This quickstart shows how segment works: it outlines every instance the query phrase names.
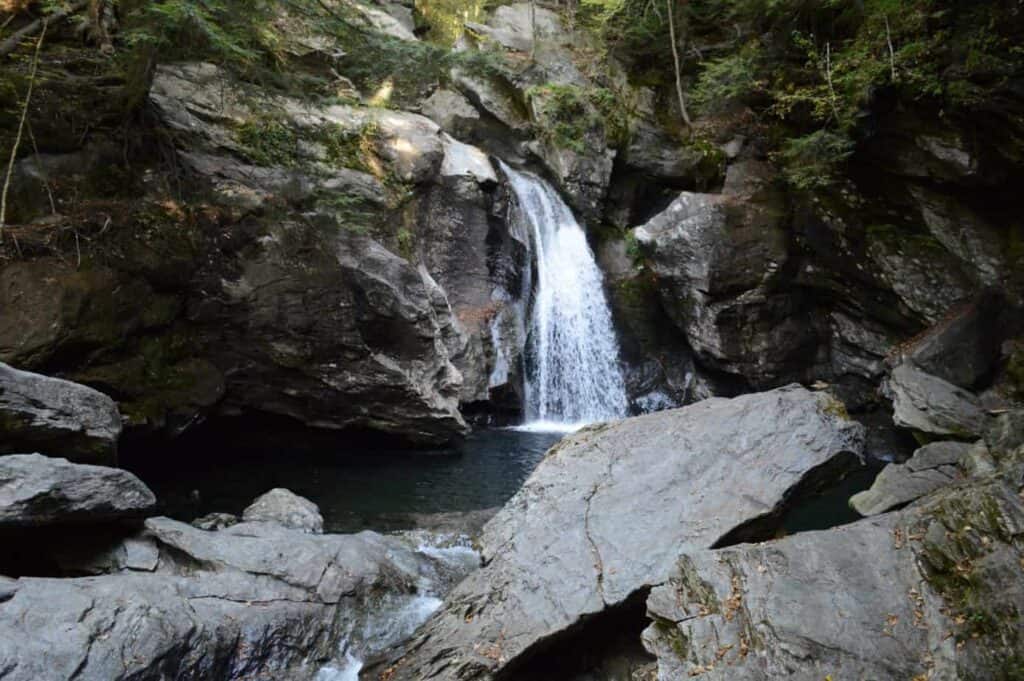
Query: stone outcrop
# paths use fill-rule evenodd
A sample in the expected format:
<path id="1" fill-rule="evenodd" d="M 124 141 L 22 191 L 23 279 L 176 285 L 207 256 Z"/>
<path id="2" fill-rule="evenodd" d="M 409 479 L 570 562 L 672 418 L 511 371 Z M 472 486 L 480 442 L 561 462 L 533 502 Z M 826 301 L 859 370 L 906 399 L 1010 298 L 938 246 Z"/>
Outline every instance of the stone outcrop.
<path id="1" fill-rule="evenodd" d="M 780 289 L 781 274 L 789 257 L 781 215 L 781 198 L 772 188 L 768 167 L 753 161 L 732 166 L 726 189 L 722 194 L 681 193 L 668 208 L 632 232 L 655 272 L 663 306 L 701 359 L 712 366 L 743 377 L 755 385 L 771 385 L 783 377 L 796 375 L 813 358 L 817 341 L 807 306 L 801 304 L 798 291 Z"/>
<path id="2" fill-rule="evenodd" d="M 25 577 L 0 583 L 0 671 L 10 681 L 54 681 L 74 678 L 155 680 L 171 677 L 181 679 L 309 679 L 325 666 L 344 666 L 349 659 L 377 654 L 407 636 L 441 601 L 437 600 L 472 564 L 447 558 L 443 551 L 429 556 L 407 541 L 367 532 L 356 535 L 311 535 L 270 523 L 244 523 L 213 533 L 163 518 L 148 519 L 144 534 L 125 542 L 139 545 L 121 552 L 135 558 L 108 562 L 109 574 L 83 578 L 54 579 Z"/>
<path id="3" fill-rule="evenodd" d="M 526 657 L 540 645 L 667 578 L 681 547 L 710 547 L 721 541 L 770 535 L 779 514 L 794 498 L 845 470 L 856 461 L 863 445 L 863 428 L 839 415 L 842 407 L 827 395 L 794 386 L 729 400 L 711 399 L 684 408 L 592 427 L 568 437 L 552 449 L 517 494 L 487 526 L 480 541 L 485 566 L 460 584 L 411 645 L 411 652 L 397 664 L 395 679 L 487 679 Z M 573 519 L 552 524 L 551 518 Z"/>
<path id="4" fill-rule="evenodd" d="M 102 389 L 119 401 L 128 428 L 176 434 L 215 413 L 277 413 L 316 427 L 382 431 L 417 444 L 438 444 L 466 432 L 459 403 L 486 400 L 491 361 L 486 323 L 494 287 L 486 242 L 503 239 L 500 206 L 495 206 L 498 178 L 484 153 L 446 137 L 429 118 L 391 109 L 338 105 L 324 107 L 247 89 L 213 64 L 184 64 L 158 68 L 148 98 L 161 126 L 173 132 L 178 158 L 190 181 L 210 194 L 213 204 L 191 214 L 192 208 L 147 197 L 104 228 L 101 224 L 87 246 L 96 250 L 81 270 L 43 259 L 5 265 L 1 273 L 0 358 L 43 370 L 75 348 L 93 352 L 87 365 L 62 363 L 66 375 Z"/>
<path id="5" fill-rule="evenodd" d="M 38 450 L 50 455 L 67 457 L 71 460 L 94 463 L 116 463 L 118 439 L 122 428 L 121 417 L 114 401 L 106 395 L 89 387 L 68 381 L 19 370 L 0 362 L 0 454 L 22 451 Z"/>
<path id="6" fill-rule="evenodd" d="M 1018 486 L 994 479 L 973 486 L 952 486 L 901 512 L 868 519 L 828 531 L 805 533 L 771 543 L 683 554 L 666 583 L 652 590 L 647 609 L 654 622 L 644 633 L 644 645 L 658 657 L 658 679 L 698 678 L 734 681 L 792 678 L 1003 678 L 1019 669 L 1021 634 L 1018 618 L 1024 603 L 1024 583 L 1020 578 L 1020 562 L 1024 557 L 1024 512 Z"/>
<path id="7" fill-rule="evenodd" d="M 976 396 L 948 382 L 924 372 L 908 364 L 902 364 L 893 370 L 887 385 L 893 399 L 894 419 L 896 425 L 912 429 L 931 436 L 950 436 L 963 439 L 976 439 L 984 433 L 988 425 L 988 418 Z"/>
<path id="8" fill-rule="evenodd" d="M 959 442 L 934 442 L 918 449 L 909 460 L 901 464 L 889 464 L 882 470 L 869 489 L 855 494 L 850 500 L 850 505 L 860 514 L 866 516 L 876 515 L 907 504 L 936 490 L 949 485 L 962 476 L 958 465 L 971 448 L 970 444 Z"/>
<path id="9" fill-rule="evenodd" d="M 6 529 L 44 526 L 53 524 L 94 523 L 141 517 L 154 508 L 157 498 L 135 475 L 120 469 L 71 463 L 64 459 L 46 457 L 39 454 L 13 454 L 0 457 L 0 528 Z"/>

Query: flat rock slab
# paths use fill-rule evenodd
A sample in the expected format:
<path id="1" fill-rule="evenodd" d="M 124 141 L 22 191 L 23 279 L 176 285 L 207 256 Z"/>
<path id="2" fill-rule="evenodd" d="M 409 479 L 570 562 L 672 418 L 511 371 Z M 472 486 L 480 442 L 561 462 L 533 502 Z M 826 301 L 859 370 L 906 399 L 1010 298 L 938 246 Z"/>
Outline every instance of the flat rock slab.
<path id="1" fill-rule="evenodd" d="M 779 541 L 682 555 L 668 582 L 652 591 L 646 605 L 654 623 L 643 633 L 644 646 L 658 657 L 658 680 L 697 678 L 703 681 L 768 681 L 778 679 L 1009 679 L 1019 668 L 1021 637 L 1019 613 L 1024 611 L 1024 582 L 1021 578 L 1021 562 L 1024 558 L 1024 508 L 1016 486 L 991 479 L 981 484 L 955 486 L 938 492 L 910 508 L 827 531 L 802 533 Z"/>
<path id="2" fill-rule="evenodd" d="M 970 451 L 971 445 L 959 442 L 934 442 L 918 449 L 908 461 L 902 464 L 889 464 L 880 473 L 870 488 L 851 497 L 850 504 L 861 515 L 867 516 L 879 514 L 909 503 L 953 482 L 961 476 L 957 464 Z"/>
<path id="3" fill-rule="evenodd" d="M 107 395 L 81 384 L 16 369 L 0 362 L 0 453 L 39 451 L 52 456 L 63 456 L 75 461 L 112 464 L 116 462 L 117 442 L 123 425 L 116 403 Z"/>
<path id="4" fill-rule="evenodd" d="M 120 469 L 72 463 L 64 459 L 51 458 L 38 454 L 0 455 L 0 528 L 28 527 L 66 523 L 100 522 L 143 516 L 155 506 L 156 498 L 146 485 L 130 472 Z"/>
<path id="5" fill-rule="evenodd" d="M 588 428 L 563 440 L 551 450 L 519 492 L 485 528 L 481 541 L 485 566 L 460 583 L 395 668 L 395 679 L 488 679 L 544 641 L 667 577 L 682 547 L 707 548 L 741 528 L 757 526 L 779 513 L 802 486 L 845 469 L 863 449 L 863 427 L 840 416 L 842 406 L 826 395 L 792 386 L 732 399 L 711 399 L 683 408 Z"/>

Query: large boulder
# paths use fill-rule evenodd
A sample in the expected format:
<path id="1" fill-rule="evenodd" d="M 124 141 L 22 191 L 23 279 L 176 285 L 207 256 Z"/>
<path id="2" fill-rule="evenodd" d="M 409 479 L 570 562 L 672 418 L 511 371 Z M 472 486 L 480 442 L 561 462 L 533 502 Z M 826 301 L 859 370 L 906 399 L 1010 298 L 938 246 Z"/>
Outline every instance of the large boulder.
<path id="1" fill-rule="evenodd" d="M 312 535 L 267 523 L 245 523 L 213 533 L 164 518 L 147 520 L 145 533 L 132 541 L 149 543 L 159 559 L 119 564 L 119 572 L 87 578 L 54 579 L 26 578 L 0 585 L 0 670 L 7 681 L 60 681 L 73 678 L 115 680 L 203 679 L 304 680 L 314 677 L 319 669 L 356 674 L 360 657 L 373 655 L 402 639 L 441 601 L 437 600 L 470 565 L 421 552 L 410 542 L 369 532 L 353 535 Z"/>
<path id="2" fill-rule="evenodd" d="M 394 679 L 488 679 L 530 655 L 537 647 L 668 577 L 680 547 L 709 547 L 725 541 L 770 535 L 783 508 L 802 492 L 848 469 L 863 448 L 863 428 L 841 416 L 841 406 L 824 394 L 793 386 L 732 399 L 711 399 L 683 408 L 587 428 L 555 445 L 522 488 L 486 527 L 480 540 L 485 566 L 459 585 L 396 666 Z"/>
<path id="3" fill-rule="evenodd" d="M 0 362 L 0 454 L 37 449 L 55 456 L 63 456 L 76 461 L 112 464 L 116 462 L 118 440 L 122 427 L 121 417 L 114 401 L 105 394 L 81 384 L 16 369 Z"/>
<path id="4" fill-rule="evenodd" d="M 987 428 L 989 419 L 976 396 L 942 379 L 924 372 L 909 364 L 902 364 L 893 370 L 887 386 L 893 397 L 894 421 L 898 426 L 906 427 L 927 435 L 971 439 L 980 438 Z"/>
<path id="5" fill-rule="evenodd" d="M 681 193 L 666 210 L 632 231 L 654 273 L 665 309 L 701 359 L 712 366 L 742 376 L 755 385 L 777 384 L 780 379 L 799 377 L 799 370 L 813 359 L 817 338 L 808 317 L 810 309 L 797 290 L 780 286 L 788 257 L 787 237 L 781 219 L 783 214 L 781 198 L 773 188 L 767 166 L 751 160 L 731 166 L 726 188 L 722 194 Z"/>
<path id="6" fill-rule="evenodd" d="M 121 418 L 114 400 L 97 390 L 72 382 L 15 369 L 0 362 L 0 454 L 36 449 L 55 456 L 64 456 L 77 461 L 100 463 L 115 463 L 118 439 L 122 428 Z"/>
<path id="7" fill-rule="evenodd" d="M 242 520 L 246 522 L 272 522 L 285 527 L 312 534 L 320 534 L 323 530 L 323 517 L 315 503 L 284 488 L 275 488 L 262 495 L 243 511 Z"/>
<path id="8" fill-rule="evenodd" d="M 860 514 L 866 516 L 875 515 L 909 503 L 947 485 L 962 477 L 957 465 L 971 447 L 968 443 L 944 441 L 927 444 L 917 450 L 909 460 L 901 464 L 889 464 L 882 470 L 869 489 L 855 494 L 850 500 L 850 505 Z"/>
<path id="9" fill-rule="evenodd" d="M 155 496 L 136 476 L 124 470 L 97 466 L 71 463 L 64 459 L 52 458 L 37 454 L 0 456 L 0 528 L 13 528 L 72 523 L 91 523 L 139 517 L 152 510 L 156 502 Z"/>
<path id="10" fill-rule="evenodd" d="M 683 554 L 665 584 L 652 590 L 647 609 L 654 622 L 643 634 L 645 646 L 658 657 L 658 680 L 697 677 L 711 681 L 767 681 L 771 679 L 895 679 L 1012 678 L 1020 669 L 1021 632 L 1019 617 L 1024 605 L 1024 581 L 1019 577 L 1024 553 L 1024 510 L 1018 486 L 992 480 L 972 486 L 956 486 L 935 494 L 904 511 L 872 518 L 827 531 L 803 533 L 776 542 Z"/>

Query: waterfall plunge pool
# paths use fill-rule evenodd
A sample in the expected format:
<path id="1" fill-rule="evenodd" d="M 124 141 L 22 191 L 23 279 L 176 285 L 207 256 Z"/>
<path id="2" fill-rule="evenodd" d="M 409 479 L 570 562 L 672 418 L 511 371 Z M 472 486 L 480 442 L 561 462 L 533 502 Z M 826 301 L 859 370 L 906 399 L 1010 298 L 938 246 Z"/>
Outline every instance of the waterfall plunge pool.
<path id="1" fill-rule="evenodd" d="M 562 437 L 562 432 L 509 429 L 479 429 L 458 445 L 438 450 L 412 451 L 370 444 L 342 434 L 320 434 L 297 428 L 256 426 L 248 422 L 206 424 L 156 451 L 150 448 L 124 451 L 121 463 L 141 477 L 156 493 L 164 514 L 186 522 L 215 511 L 238 514 L 258 496 L 275 487 L 284 487 L 317 503 L 324 517 L 326 532 L 390 531 L 408 529 L 421 524 L 415 516 L 465 512 L 500 507 L 519 489 L 550 447 Z"/>

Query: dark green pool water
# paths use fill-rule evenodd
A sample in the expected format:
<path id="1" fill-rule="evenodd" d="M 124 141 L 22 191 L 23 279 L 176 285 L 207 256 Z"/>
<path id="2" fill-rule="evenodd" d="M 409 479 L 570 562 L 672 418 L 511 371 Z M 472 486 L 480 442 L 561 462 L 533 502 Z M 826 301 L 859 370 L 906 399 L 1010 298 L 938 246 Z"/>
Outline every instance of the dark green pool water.
<path id="1" fill-rule="evenodd" d="M 123 462 L 151 486 L 169 516 L 188 521 L 211 512 L 240 513 L 257 496 L 275 487 L 284 487 L 319 504 L 327 532 L 404 529 L 413 525 L 408 514 L 448 513 L 498 507 L 505 503 L 521 486 L 559 434 L 494 429 L 477 431 L 459 446 L 438 450 L 414 452 L 352 441 L 341 436 L 311 438 L 308 433 L 266 433 L 247 425 L 243 428 L 204 429 L 160 451 L 130 451 Z"/>

